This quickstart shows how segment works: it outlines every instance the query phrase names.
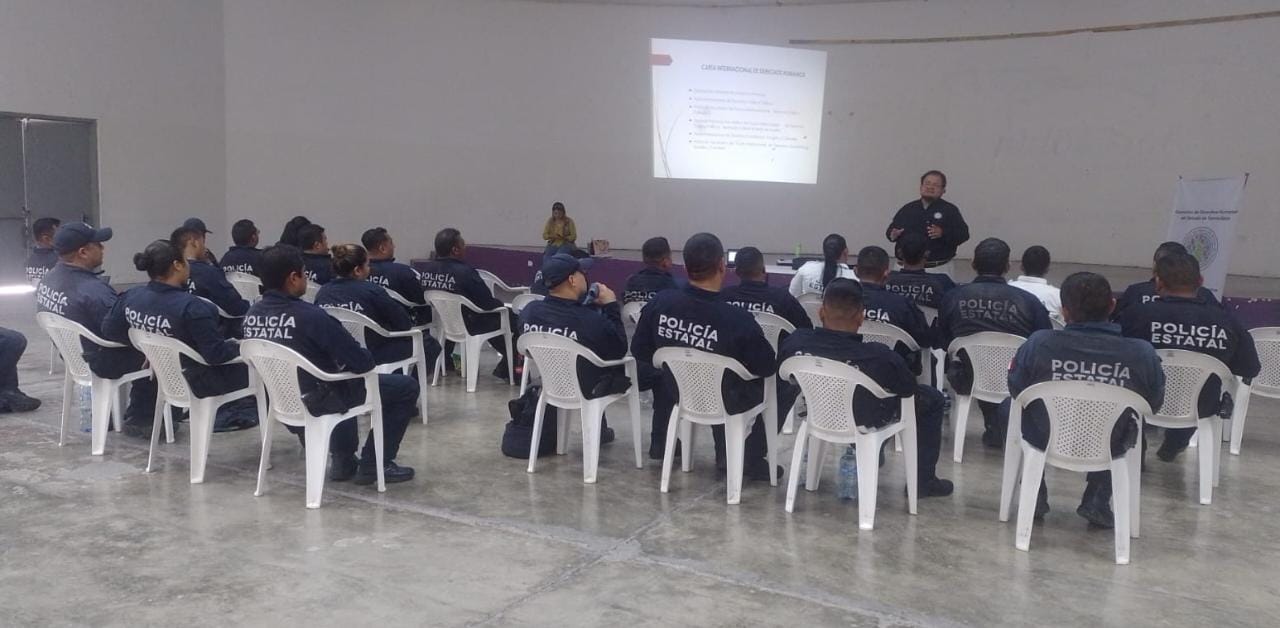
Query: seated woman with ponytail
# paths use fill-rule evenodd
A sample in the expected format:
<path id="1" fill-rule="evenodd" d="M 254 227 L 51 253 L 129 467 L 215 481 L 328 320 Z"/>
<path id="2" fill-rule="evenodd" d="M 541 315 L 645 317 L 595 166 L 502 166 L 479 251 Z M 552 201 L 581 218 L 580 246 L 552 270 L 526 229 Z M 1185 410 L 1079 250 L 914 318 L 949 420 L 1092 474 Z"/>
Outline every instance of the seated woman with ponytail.
<path id="1" fill-rule="evenodd" d="M 247 367 L 243 364 L 224 364 L 240 355 L 236 341 L 225 338 L 220 331 L 216 306 L 186 291 L 191 269 L 182 251 L 168 240 L 157 240 L 133 257 L 135 268 L 148 274 L 149 283 L 129 290 L 121 296 L 103 321 L 103 337 L 116 342 L 129 343 L 128 330 L 134 328 L 177 339 L 194 349 L 210 366 L 201 365 L 184 357 L 182 361 L 184 376 L 193 395 L 202 398 L 219 395 L 245 388 L 248 384 Z M 255 398 L 247 397 L 220 407 L 215 418 L 214 432 L 225 432 L 251 428 L 258 424 Z"/>
<path id="2" fill-rule="evenodd" d="M 413 322 L 406 308 L 391 298 L 382 287 L 369 281 L 370 265 L 366 248 L 355 244 L 344 244 L 331 247 L 330 251 L 335 278 L 321 287 L 316 296 L 315 304 L 324 308 L 338 307 L 360 313 L 368 317 L 388 331 L 402 331 L 411 329 Z M 408 358 L 412 353 L 412 340 L 407 338 L 388 339 L 376 333 L 366 333 L 366 346 L 378 364 L 382 364 Z M 424 330 L 424 340 L 427 362 L 433 365 L 441 350 L 440 344 Z"/>
<path id="3" fill-rule="evenodd" d="M 798 269 L 790 284 L 789 290 L 792 295 L 798 298 L 804 294 L 823 294 L 825 288 L 833 279 L 842 278 L 857 280 L 854 272 L 847 264 L 849 251 L 845 238 L 838 234 L 830 234 L 823 241 L 823 261 L 809 261 Z"/>

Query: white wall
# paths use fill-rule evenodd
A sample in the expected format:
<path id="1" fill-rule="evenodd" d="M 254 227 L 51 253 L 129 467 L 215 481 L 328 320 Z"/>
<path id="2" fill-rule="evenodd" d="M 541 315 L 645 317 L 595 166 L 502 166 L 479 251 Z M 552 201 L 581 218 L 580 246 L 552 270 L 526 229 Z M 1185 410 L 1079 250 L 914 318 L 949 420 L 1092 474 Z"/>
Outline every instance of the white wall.
<path id="1" fill-rule="evenodd" d="M 97 119 L 101 222 L 114 228 L 116 235 L 108 247 L 106 271 L 128 282 L 138 279 L 130 261 L 133 253 L 158 237 L 165 237 L 188 216 L 204 216 L 216 231 L 225 232 L 225 169 L 222 10 L 217 0 L 3 0 L 0 4 L 0 111 Z"/>
<path id="2" fill-rule="evenodd" d="M 1276 275 L 1280 259 L 1270 241 L 1280 232 L 1280 130 L 1274 104 L 1280 96 L 1280 19 L 1162 30 L 981 43 L 829 47 L 828 95 L 817 186 L 653 180 L 649 171 L 647 39 L 654 36 L 786 45 L 789 38 L 952 35 L 1050 29 L 1224 14 L 1274 8 L 1274 1 L 1220 0 L 902 2 L 749 9 L 652 8 L 474 0 L 225 0 L 229 217 L 274 215 L 263 227 L 272 238 L 285 218 L 300 212 L 329 227 L 331 240 L 355 238 L 365 226 L 382 224 L 400 233 L 401 256 L 423 255 L 436 228 L 456 225 L 475 243 L 536 244 L 551 200 L 566 201 L 583 237 L 607 237 L 618 247 L 636 247 L 647 236 L 660 232 L 679 242 L 695 230 L 714 229 L 728 242 L 788 251 L 799 241 L 812 251 L 829 230 L 844 232 L 853 243 L 880 243 L 887 216 L 915 193 L 915 177 L 926 168 L 943 168 L 951 177 L 949 195 L 965 212 L 976 236 L 1001 235 L 1015 247 L 1044 242 L 1062 260 L 1145 266 L 1155 242 L 1162 241 L 1176 176 L 1252 173 L 1232 272 Z"/>

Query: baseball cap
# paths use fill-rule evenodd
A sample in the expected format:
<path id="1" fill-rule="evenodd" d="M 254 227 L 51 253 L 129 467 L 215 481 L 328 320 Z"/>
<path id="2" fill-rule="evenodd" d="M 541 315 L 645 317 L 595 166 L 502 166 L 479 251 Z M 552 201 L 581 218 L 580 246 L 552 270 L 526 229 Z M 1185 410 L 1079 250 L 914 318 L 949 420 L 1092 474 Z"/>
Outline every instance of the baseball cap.
<path id="1" fill-rule="evenodd" d="M 90 243 L 107 241 L 111 239 L 113 233 L 111 228 L 96 229 L 82 222 L 62 224 L 54 234 L 53 245 L 59 254 L 70 253 Z"/>
<path id="2" fill-rule="evenodd" d="M 589 257 L 580 259 L 564 253 L 559 253 L 545 259 L 542 268 L 542 281 L 548 288 L 552 288 L 564 282 L 575 272 L 585 272 L 592 266 L 592 261 Z"/>
<path id="3" fill-rule="evenodd" d="M 196 218 L 189 218 L 182 224 L 183 228 L 192 229 L 199 231 L 206 234 L 213 233 L 207 229 L 206 225 L 202 219 Z"/>

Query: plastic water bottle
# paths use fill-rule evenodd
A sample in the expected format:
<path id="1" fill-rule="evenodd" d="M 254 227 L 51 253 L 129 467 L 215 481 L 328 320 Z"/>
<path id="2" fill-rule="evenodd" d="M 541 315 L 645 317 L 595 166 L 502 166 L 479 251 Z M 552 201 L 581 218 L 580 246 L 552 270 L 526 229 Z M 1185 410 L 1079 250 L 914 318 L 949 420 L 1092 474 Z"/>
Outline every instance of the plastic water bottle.
<path id="1" fill-rule="evenodd" d="M 91 432 L 92 424 L 92 410 L 91 406 L 92 398 L 91 386 L 77 386 L 77 398 L 80 421 L 80 428 L 81 432 L 87 433 Z"/>
<path id="2" fill-rule="evenodd" d="M 842 455 L 839 460 L 837 480 L 837 496 L 843 500 L 856 499 L 858 492 L 858 475 L 855 449 L 851 444 Z"/>

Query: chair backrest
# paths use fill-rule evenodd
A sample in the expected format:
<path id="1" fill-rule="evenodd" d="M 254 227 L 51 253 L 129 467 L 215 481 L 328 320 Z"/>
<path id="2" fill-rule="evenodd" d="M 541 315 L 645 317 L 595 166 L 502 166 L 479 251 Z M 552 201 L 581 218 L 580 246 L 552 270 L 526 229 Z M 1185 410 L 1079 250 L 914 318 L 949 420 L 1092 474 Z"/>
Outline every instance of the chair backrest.
<path id="1" fill-rule="evenodd" d="M 261 297 L 260 289 L 262 284 L 259 278 L 250 274 L 236 271 L 231 271 L 226 273 L 227 279 L 241 296 L 243 298 L 251 303 L 256 303 Z"/>
<path id="2" fill-rule="evenodd" d="M 1109 467 L 1112 459 L 1111 434 L 1116 423 L 1130 407 L 1142 417 L 1150 416 L 1151 408 L 1141 396 L 1131 390 L 1107 384 L 1081 381 L 1054 381 L 1037 384 L 1027 388 L 1015 400 L 1023 410 L 1035 400 L 1042 401 L 1049 417 L 1050 429 L 1045 458 L 1056 466 L 1079 471 L 1099 470 Z"/>
<path id="3" fill-rule="evenodd" d="M 380 335 L 386 336 L 389 332 L 366 315 L 352 310 L 337 306 L 322 306 L 325 312 L 340 322 L 345 330 L 363 347 L 367 348 L 366 339 L 366 329 Z"/>
<path id="4" fill-rule="evenodd" d="M 132 345 L 145 355 L 159 384 L 161 391 L 169 402 L 182 407 L 187 407 L 193 401 L 188 383 L 185 378 L 180 356 L 185 355 L 198 361 L 203 362 L 197 353 L 184 343 L 176 339 L 138 329 L 130 329 L 128 333 Z"/>
<path id="5" fill-rule="evenodd" d="M 582 400 L 582 390 L 577 371 L 577 362 L 579 357 L 595 362 L 600 362 L 599 358 L 576 341 L 563 336 L 541 332 L 529 332 L 521 335 L 517 343 L 518 351 L 533 360 L 542 379 L 542 389 L 548 400 L 561 407 L 579 405 Z"/>
<path id="6" fill-rule="evenodd" d="M 935 308 L 917 304 L 917 306 L 923 314 L 927 324 L 932 326 L 938 315 L 938 310 Z"/>
<path id="7" fill-rule="evenodd" d="M 690 418 L 711 420 L 727 416 L 721 386 L 725 371 L 733 372 L 743 379 L 753 379 L 752 375 L 737 360 L 696 349 L 677 347 L 667 347 L 656 350 L 652 362 L 656 368 L 668 367 L 674 377 L 679 393 L 679 408 L 684 415 Z"/>
<path id="8" fill-rule="evenodd" d="M 794 356 L 781 363 L 779 370 L 779 378 L 796 380 L 804 396 L 808 412 L 806 420 L 810 429 L 818 434 L 846 440 L 852 438 L 859 431 L 853 413 L 853 397 L 857 388 L 862 387 L 880 399 L 894 397 L 863 372 L 839 361 L 813 356 Z"/>
<path id="9" fill-rule="evenodd" d="M 431 305 L 442 326 L 442 333 L 447 339 L 455 342 L 463 340 L 468 334 L 462 312 L 463 303 L 471 304 L 469 300 L 460 295 L 444 291 L 430 290 L 425 293 L 427 302 Z"/>
<path id="10" fill-rule="evenodd" d="M 321 287 L 320 284 L 308 280 L 307 283 L 304 295 L 302 297 L 303 300 L 309 303 L 314 303 L 317 295 Z"/>
<path id="11" fill-rule="evenodd" d="M 1050 315 L 1050 321 L 1052 326 L 1054 330 L 1061 330 L 1065 329 L 1065 322 L 1059 318 Z"/>
<path id="12" fill-rule="evenodd" d="M 208 298 L 196 295 L 196 297 L 214 307 L 219 317 L 226 319 L 239 319 L 244 317 L 242 316 L 234 316 L 225 311 L 225 310 Z"/>
<path id="13" fill-rule="evenodd" d="M 286 424 L 303 424 L 310 415 L 303 403 L 298 373 L 303 364 L 308 362 L 300 354 L 283 345 L 264 340 L 250 339 L 242 342 L 240 346 L 241 355 L 253 368 L 258 374 L 267 392 L 272 414 L 284 420 Z"/>
<path id="14" fill-rule="evenodd" d="M 1262 368 L 1258 376 L 1253 381 L 1252 386 L 1253 392 L 1272 397 L 1280 397 L 1280 327 L 1263 327 L 1250 330 L 1255 343 Z"/>
<path id="15" fill-rule="evenodd" d="M 982 332 L 955 339 L 948 348 L 948 354 L 953 360 L 962 350 L 967 354 L 973 369 L 973 395 L 981 397 L 1001 398 L 1008 395 L 1008 375 L 1010 366 L 1019 347 L 1025 342 L 1025 338 L 1016 335 L 997 332 Z"/>
<path id="16" fill-rule="evenodd" d="M 81 325 L 62 316 L 48 312 L 38 312 L 36 316 L 37 323 L 48 335 L 60 354 L 67 370 L 77 382 L 87 385 L 91 374 L 88 365 L 83 356 L 82 338 L 100 345 L 109 344 Z"/>
<path id="17" fill-rule="evenodd" d="M 514 297 L 511 306 L 512 310 L 518 314 L 530 303 L 543 300 L 545 295 L 534 294 L 530 293 L 522 293 L 524 294 L 519 294 Z"/>
<path id="18" fill-rule="evenodd" d="M 648 303 L 644 301 L 633 301 L 622 304 L 621 313 L 624 323 L 633 325 L 638 322 L 643 309 Z"/>
<path id="19" fill-rule="evenodd" d="M 780 339 L 782 332 L 792 333 L 796 329 L 794 325 L 785 319 L 772 313 L 764 312 L 752 312 L 755 319 L 761 328 L 774 351 L 777 352 Z"/>
<path id="20" fill-rule="evenodd" d="M 902 343 L 912 352 L 920 350 L 918 343 L 904 330 L 894 325 L 880 321 L 866 320 L 859 329 L 859 333 L 865 340 L 885 345 L 893 350 L 897 343 Z"/>
<path id="21" fill-rule="evenodd" d="M 1158 349 L 1156 353 L 1160 356 L 1166 380 L 1164 401 L 1152 417 L 1161 423 L 1180 422 L 1186 427 L 1195 427 L 1199 418 L 1198 401 L 1200 393 L 1211 375 L 1218 375 L 1222 384 L 1221 391 L 1232 391 L 1234 379 L 1228 367 L 1219 360 L 1208 355 L 1184 350 Z"/>
<path id="22" fill-rule="evenodd" d="M 504 284 L 501 279 L 491 272 L 483 269 L 477 269 L 477 272 L 488 289 L 491 294 L 495 294 L 495 287 L 500 284 Z"/>
<path id="23" fill-rule="evenodd" d="M 821 327 L 822 325 L 819 314 L 819 310 L 822 304 L 823 294 L 808 292 L 800 295 L 797 299 L 809 317 L 814 327 Z"/>

